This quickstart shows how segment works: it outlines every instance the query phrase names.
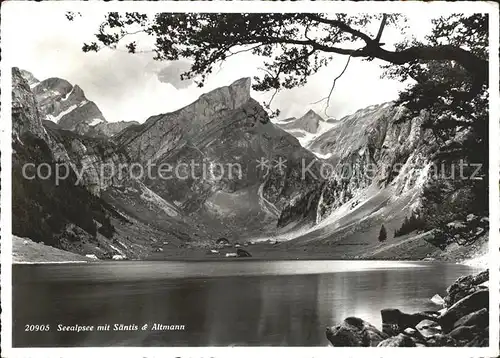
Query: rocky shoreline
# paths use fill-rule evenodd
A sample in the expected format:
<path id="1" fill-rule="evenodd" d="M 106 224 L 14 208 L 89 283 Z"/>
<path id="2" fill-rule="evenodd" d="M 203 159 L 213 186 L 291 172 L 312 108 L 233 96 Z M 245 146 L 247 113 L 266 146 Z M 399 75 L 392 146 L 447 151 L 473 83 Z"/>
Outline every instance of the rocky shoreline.
<path id="1" fill-rule="evenodd" d="M 447 288 L 447 296 L 443 298 L 436 295 L 432 298 L 433 302 L 441 304 L 443 309 L 436 311 L 427 311 L 410 314 L 404 313 L 397 309 L 385 309 L 381 310 L 382 322 L 382 332 L 371 324 L 357 317 L 348 317 L 341 323 L 335 326 L 326 328 L 326 338 L 336 347 L 489 347 L 489 272 L 487 270 L 475 275 L 462 276 Z"/>

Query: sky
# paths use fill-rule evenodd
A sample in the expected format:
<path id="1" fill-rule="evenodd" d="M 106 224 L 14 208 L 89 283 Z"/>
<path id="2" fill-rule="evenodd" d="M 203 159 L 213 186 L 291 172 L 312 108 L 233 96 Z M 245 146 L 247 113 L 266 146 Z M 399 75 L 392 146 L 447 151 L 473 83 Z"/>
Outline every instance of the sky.
<path id="1" fill-rule="evenodd" d="M 15 14 L 15 21 L 8 22 L 8 30 L 14 32 L 19 45 L 10 50 L 15 66 L 30 71 L 40 80 L 52 77 L 60 77 L 80 86 L 88 99 L 96 103 L 107 120 L 111 122 L 126 120 L 144 121 L 152 115 L 174 111 L 196 100 L 200 95 L 218 87 L 225 86 L 240 78 L 263 74 L 258 68 L 261 60 L 249 53 L 241 53 L 230 58 L 209 76 L 204 87 L 200 88 L 190 81 L 181 81 L 178 75 L 189 67 L 189 62 L 161 62 L 153 60 L 153 53 L 130 54 L 123 50 L 104 49 L 96 53 L 84 53 L 81 49 L 82 43 L 94 40 L 93 36 L 102 20 L 105 13 L 84 13 L 71 22 L 66 19 L 64 9 L 57 10 L 34 6 Z M 380 61 L 367 62 L 354 57 L 343 76 L 338 80 L 326 114 L 325 103 L 311 104 L 328 95 L 334 78 L 343 70 L 347 56 L 337 55 L 330 65 L 311 77 L 305 86 L 281 92 L 273 99 L 272 108 L 281 110 L 280 118 L 299 117 L 311 109 L 324 117 L 340 118 L 367 106 L 396 99 L 400 90 L 406 85 L 395 80 L 381 79 Z M 409 17 L 410 34 L 421 37 L 430 31 L 430 14 L 420 13 Z M 404 38 L 400 31 L 390 29 L 384 32 L 383 40 L 388 44 Z M 273 93 L 252 92 L 252 97 L 261 102 L 268 102 Z M 149 40 L 142 43 L 147 46 Z"/>

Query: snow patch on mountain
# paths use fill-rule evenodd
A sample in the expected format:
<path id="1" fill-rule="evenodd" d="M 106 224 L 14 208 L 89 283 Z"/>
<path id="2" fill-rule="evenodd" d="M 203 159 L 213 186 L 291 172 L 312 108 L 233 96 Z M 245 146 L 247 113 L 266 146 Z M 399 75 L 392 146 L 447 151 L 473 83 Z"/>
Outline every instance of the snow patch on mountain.
<path id="1" fill-rule="evenodd" d="M 302 142 L 299 138 L 299 141 L 303 147 L 308 148 L 311 143 L 318 137 L 327 132 L 338 125 L 338 123 L 331 123 L 323 121 L 319 123 L 318 131 L 314 134 L 312 134 L 306 138 L 302 138 Z M 329 156 L 331 155 L 330 153 Z"/>
<path id="2" fill-rule="evenodd" d="M 62 101 L 64 101 L 68 100 L 68 99 L 73 92 L 74 90 L 74 86 L 69 93 L 68 91 L 68 93 L 64 98 L 63 96 Z"/>
<path id="3" fill-rule="evenodd" d="M 329 159 L 332 155 L 332 153 L 322 154 L 323 153 L 315 152 L 313 151 L 312 153 L 317 157 L 324 160 Z"/>
<path id="4" fill-rule="evenodd" d="M 310 144 L 317 138 L 323 134 L 327 132 L 339 124 L 339 122 L 331 122 L 322 120 L 316 113 L 310 111 L 305 115 L 298 119 L 293 118 L 289 118 L 282 120 L 274 121 L 273 123 L 297 138 L 302 147 L 309 148 Z M 305 116 L 310 117 L 314 116 L 318 118 L 317 121 L 318 125 L 314 131 L 310 131 L 303 128 L 302 129 L 301 122 Z M 316 151 L 315 154 L 320 154 L 316 156 L 320 158 L 325 155 Z M 325 159 L 324 157 L 321 159 Z"/>
<path id="5" fill-rule="evenodd" d="M 71 112 L 79 106 L 77 105 L 72 105 L 67 109 L 61 112 L 56 116 L 49 114 L 46 115 L 46 119 L 55 123 L 58 123 L 61 118 L 65 115 Z"/>
<path id="6" fill-rule="evenodd" d="M 89 122 L 90 127 L 91 126 L 94 126 L 98 124 L 103 122 L 103 120 L 99 118 L 95 118 L 90 121 L 92 122 Z"/>

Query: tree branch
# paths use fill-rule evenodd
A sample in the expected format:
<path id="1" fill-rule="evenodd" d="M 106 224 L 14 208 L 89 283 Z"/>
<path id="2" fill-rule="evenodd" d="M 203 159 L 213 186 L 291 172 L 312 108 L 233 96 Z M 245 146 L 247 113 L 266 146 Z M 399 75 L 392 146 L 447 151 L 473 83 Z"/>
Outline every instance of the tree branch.
<path id="1" fill-rule="evenodd" d="M 383 14 L 383 17 L 377 34 L 375 40 L 378 43 L 380 43 L 381 36 L 387 21 L 387 14 Z"/>
<path id="2" fill-rule="evenodd" d="M 240 53 L 247 52 L 251 51 L 264 45 L 265 44 L 256 44 L 258 45 L 248 48 L 244 49 L 234 52 L 227 51 L 231 53 L 227 56 L 226 55 L 226 59 L 230 57 Z"/>
<path id="3" fill-rule="evenodd" d="M 318 22 L 336 27 L 341 30 L 349 33 L 363 40 L 368 44 L 375 42 L 368 35 L 358 30 L 354 29 L 345 23 L 339 20 L 324 18 L 319 15 L 315 14 L 307 14 L 307 17 L 312 20 Z"/>
<path id="4" fill-rule="evenodd" d="M 247 24 L 239 29 L 236 37 L 225 22 L 218 25 L 216 17 L 200 15 L 188 20 L 194 22 L 199 21 L 201 28 L 182 28 L 173 32 L 173 37 L 177 36 L 182 43 L 190 36 L 202 36 L 187 50 L 180 50 L 179 45 L 168 42 L 157 41 L 155 52 L 170 54 L 167 58 L 174 59 L 180 54 L 186 57 L 195 57 L 198 61 L 195 74 L 210 68 L 210 64 L 233 55 L 230 51 L 234 46 L 255 45 L 254 49 L 260 46 L 287 45 L 296 45 L 309 47 L 314 51 L 320 51 L 326 54 L 331 53 L 371 59 L 376 58 L 395 65 L 401 65 L 421 61 L 452 61 L 458 64 L 471 74 L 472 82 L 467 95 L 464 91 L 462 100 L 468 96 L 472 97 L 480 91 L 487 82 L 488 76 L 488 61 L 481 56 L 454 45 L 414 46 L 402 50 L 390 51 L 383 48 L 380 42 L 384 30 L 388 23 L 389 15 L 383 14 L 376 38 L 371 38 L 368 34 L 353 27 L 356 22 L 339 18 L 329 18 L 323 14 L 304 14 L 299 18 L 306 23 L 305 32 L 298 36 L 298 31 L 292 31 L 294 27 L 285 32 L 289 20 L 294 24 L 297 17 L 280 14 L 275 16 L 267 16 L 255 14 L 251 18 L 252 31 L 247 31 Z M 344 37 L 335 36 L 324 39 L 309 37 L 310 26 L 320 27 L 324 24 L 336 33 L 341 32 L 352 35 L 354 42 L 361 39 L 366 45 L 360 49 L 353 49 L 337 47 Z M 170 26 L 178 26 L 177 17 L 156 19 L 155 26 L 137 31 L 160 36 Z M 105 23 L 101 27 L 98 39 L 104 46 L 116 45 L 124 37 L 137 32 L 125 33 L 117 36 L 105 35 L 104 29 Z M 206 31 L 204 19 L 211 25 L 217 25 L 221 27 L 220 31 Z M 260 29 L 257 20 L 263 16 L 269 29 Z M 84 51 L 98 51 L 96 42 L 85 47 Z M 112 17 L 107 23 L 110 27 L 117 20 Z M 180 17 L 181 21 L 185 21 L 184 17 Z M 272 22 L 273 18 L 279 22 Z"/>
<path id="5" fill-rule="evenodd" d="M 256 37 L 255 41 L 271 44 L 276 43 L 305 45 L 310 46 L 314 49 L 329 53 L 334 53 L 356 57 L 370 57 L 379 59 L 393 64 L 400 65 L 416 61 L 454 61 L 459 64 L 472 75 L 473 79 L 470 91 L 459 94 L 456 98 L 457 101 L 466 101 L 474 97 L 481 89 L 488 79 L 488 61 L 480 58 L 468 51 L 456 46 L 451 45 L 429 46 L 415 46 L 399 51 L 389 51 L 382 48 L 379 43 L 372 40 L 364 47 L 360 49 L 348 49 L 325 45 L 309 39 L 305 40 L 294 39 L 283 37 Z M 337 21 L 319 18 L 323 20 Z"/>
<path id="6" fill-rule="evenodd" d="M 268 44 L 279 43 L 284 44 L 311 45 L 314 49 L 330 53 L 334 53 L 356 57 L 372 57 L 398 65 L 421 60 L 428 61 L 432 60 L 443 61 L 454 61 L 461 65 L 470 73 L 476 76 L 482 84 L 486 81 L 488 73 L 488 61 L 480 58 L 468 51 L 452 45 L 430 46 L 415 46 L 399 51 L 389 51 L 382 48 L 370 38 L 370 44 L 360 49 L 347 49 L 321 44 L 312 40 L 302 40 L 283 37 L 263 37 L 254 37 L 252 43 L 256 43 L 260 42 Z"/>
<path id="7" fill-rule="evenodd" d="M 348 55 L 352 54 L 355 50 L 351 49 L 347 49 L 324 45 L 310 39 L 306 40 L 302 40 L 283 37 L 261 36 L 253 36 L 246 44 L 254 44 L 261 43 L 270 45 L 275 44 L 291 44 L 308 46 L 312 46 L 315 50 L 319 50 L 327 52 L 331 52 L 340 54 L 344 55 Z"/>
<path id="8" fill-rule="evenodd" d="M 399 65 L 418 60 L 450 60 L 455 61 L 467 70 L 472 73 L 479 71 L 487 71 L 488 63 L 486 60 L 481 59 L 468 51 L 452 45 L 443 45 L 439 46 L 414 46 L 401 51 L 388 51 L 379 47 L 373 48 L 366 48 L 361 51 L 364 53 L 353 54 L 353 57 L 367 55 Z"/>
<path id="9" fill-rule="evenodd" d="M 483 85 L 487 83 L 489 62 L 462 48 L 451 45 L 443 45 L 439 46 L 415 46 L 401 51 L 393 52 L 385 50 L 379 47 L 372 49 L 367 49 L 367 55 L 398 65 L 420 60 L 429 61 L 454 61 L 462 66 L 473 77 L 472 84 L 470 91 L 461 95 L 461 101 L 473 98 L 481 89 Z M 353 54 L 354 58 L 358 54 Z"/>
<path id="10" fill-rule="evenodd" d="M 325 100 L 327 100 L 326 106 L 325 107 L 324 112 L 327 117 L 329 117 L 327 111 L 329 107 L 330 99 L 336 84 L 336 82 L 345 72 L 346 71 L 350 61 L 351 57 L 350 55 L 343 69 L 339 75 L 334 79 L 332 86 L 329 93 L 327 97 L 322 98 L 322 99 L 310 104 L 316 104 Z"/>

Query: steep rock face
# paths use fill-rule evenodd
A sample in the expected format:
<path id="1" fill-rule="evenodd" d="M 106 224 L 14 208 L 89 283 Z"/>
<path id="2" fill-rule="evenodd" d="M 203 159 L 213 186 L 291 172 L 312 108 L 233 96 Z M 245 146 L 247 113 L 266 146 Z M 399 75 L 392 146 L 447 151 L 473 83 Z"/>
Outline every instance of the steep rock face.
<path id="1" fill-rule="evenodd" d="M 81 242 L 95 238 L 98 230 L 102 227 L 102 232 L 109 234 L 113 229 L 109 221 L 109 215 L 103 202 L 89 193 L 84 187 L 74 185 L 75 177 L 70 165 L 68 175 L 65 179 L 56 180 L 55 173 L 58 165 L 68 159 L 66 151 L 61 147 L 57 153 L 51 150 L 57 147 L 54 140 L 43 126 L 34 96 L 27 82 L 23 79 L 19 70 L 13 68 L 12 93 L 13 150 L 12 167 L 13 187 L 12 191 L 13 197 L 13 233 L 32 238 L 38 241 L 44 240 L 50 244 L 60 247 L 65 243 L 69 245 L 74 236 L 66 231 L 71 226 L 75 225 L 79 227 Z M 39 171 L 44 178 L 36 175 L 37 169 L 43 167 L 45 171 Z"/>
<path id="2" fill-rule="evenodd" d="M 26 81 L 31 88 L 33 87 L 40 82 L 31 72 L 25 70 L 19 69 L 21 75 Z"/>
<path id="3" fill-rule="evenodd" d="M 50 78 L 42 81 L 33 87 L 33 92 L 37 100 L 41 114 L 48 119 L 60 124 L 63 129 L 73 130 L 76 125 L 80 122 L 92 121 L 94 118 L 87 115 L 94 116 L 100 120 L 104 120 L 104 118 L 94 103 L 87 100 L 83 91 L 78 85 L 74 86 L 64 79 L 56 78 Z"/>
<path id="4" fill-rule="evenodd" d="M 127 147 L 133 159 L 143 162 L 156 159 L 165 153 L 177 147 L 184 138 L 201 132 L 203 128 L 212 123 L 216 124 L 217 120 L 221 118 L 221 112 L 238 108 L 250 99 L 250 78 L 245 78 L 235 82 L 230 86 L 220 88 L 203 95 L 195 102 L 175 112 L 150 117 L 144 124 L 135 127 L 123 134 L 116 140 L 121 144 Z"/>
<path id="5" fill-rule="evenodd" d="M 313 160 L 314 156 L 302 147 L 294 137 L 272 124 L 261 106 L 250 97 L 250 79 L 241 79 L 229 86 L 217 89 L 202 96 L 195 102 L 175 112 L 151 117 L 142 125 L 127 129 L 115 138 L 118 144 L 129 153 L 134 162 L 153 164 L 152 176 L 143 180 L 147 187 L 166 200 L 174 203 L 189 214 L 197 213 L 224 223 L 225 227 L 240 231 L 238 235 L 249 234 L 251 230 L 274 230 L 279 213 L 289 200 L 318 185 L 309 178 L 302 180 L 302 160 Z M 185 166 L 181 176 L 171 172 L 168 180 L 161 180 L 158 167 L 178 168 Z M 191 174 L 185 167 L 194 162 Z M 280 160 L 283 166 L 279 167 Z"/>
<path id="6" fill-rule="evenodd" d="M 40 81 L 34 77 L 34 75 L 25 70 L 20 70 L 20 75 L 27 81 L 35 96 L 42 119 L 50 120 L 58 124 L 61 129 L 69 130 L 79 134 L 97 137 L 110 137 L 116 134 L 128 126 L 138 124 L 136 121 L 128 122 L 108 123 L 97 105 L 93 102 L 87 99 L 84 92 L 78 85 L 74 85 L 63 79 L 54 77 Z"/>
<path id="7" fill-rule="evenodd" d="M 77 126 L 82 123 L 94 125 L 106 121 L 103 115 L 95 103 L 87 99 L 82 89 L 77 85 L 74 86 L 64 79 L 54 77 L 42 81 L 33 86 L 33 92 L 36 98 L 41 115 L 47 119 L 59 124 L 62 129 L 70 130 L 74 131 Z"/>
<path id="8" fill-rule="evenodd" d="M 13 138 L 19 139 L 18 138 L 28 132 L 42 139 L 47 139 L 47 134 L 42 124 L 36 100 L 31 90 L 28 82 L 21 76 L 21 72 L 16 68 L 13 69 L 12 84 L 12 114 L 13 118 L 12 125 L 12 132 Z"/>
<path id="9" fill-rule="evenodd" d="M 83 123 L 89 125 L 93 125 L 104 122 L 104 118 L 102 114 L 96 105 L 92 102 L 82 102 L 73 110 L 63 116 L 59 119 L 58 123 L 63 129 L 75 131 L 80 134 L 84 134 L 84 128 L 79 128 L 79 130 L 76 130 L 78 126 Z"/>
<path id="10" fill-rule="evenodd" d="M 80 183 L 86 187 L 92 194 L 98 196 L 111 185 L 120 183 L 120 173 L 126 171 L 126 166 L 130 161 L 128 155 L 124 151 L 117 149 L 113 142 L 98 138 L 94 138 L 77 134 L 69 131 L 54 129 L 46 129 L 53 140 L 52 150 L 59 159 L 71 163 L 73 170 L 80 175 Z"/>
<path id="11" fill-rule="evenodd" d="M 13 68 L 12 75 L 12 129 L 13 143 L 23 144 L 21 138 L 25 136 L 35 137 L 43 141 L 51 152 L 51 156 L 55 160 L 73 165 L 70 160 L 67 152 L 65 148 L 51 137 L 44 125 L 37 101 L 29 85 L 29 82 L 25 78 L 26 74 L 17 68 Z"/>
<path id="12" fill-rule="evenodd" d="M 401 107 L 395 107 L 385 104 L 372 109 L 364 115 L 369 117 L 370 121 L 360 116 L 356 119 L 341 122 L 347 126 L 360 124 L 363 129 L 362 134 L 355 130 L 349 133 L 358 133 L 358 140 L 353 137 L 340 139 L 342 135 L 335 137 L 343 143 L 338 146 L 339 150 L 333 150 L 332 160 L 338 159 L 338 168 L 340 168 L 340 178 L 333 178 L 326 187 L 319 205 L 318 220 L 320 220 L 332 212 L 336 208 L 373 183 L 380 188 L 390 185 L 395 187 L 395 194 L 400 195 L 414 188 L 420 178 L 424 182 L 426 175 L 426 167 L 429 163 L 432 151 L 436 149 L 423 138 L 431 138 L 430 133 L 425 134 L 421 128 L 424 114 L 407 122 L 397 124 L 405 109 Z M 333 131 L 343 131 L 337 127 Z M 323 152 L 324 147 L 320 147 Z"/>
<path id="13" fill-rule="evenodd" d="M 290 200 L 300 200 L 304 193 L 315 189 L 319 183 L 302 177 L 302 159 L 311 161 L 316 158 L 300 145 L 294 137 L 271 123 L 262 107 L 250 97 L 250 81 L 242 78 L 231 85 L 209 92 L 190 105 L 175 112 L 151 117 L 146 123 L 126 127 L 115 137 L 97 137 L 78 133 L 78 124 L 73 131 L 62 128 L 60 124 L 44 120 L 43 110 L 62 110 L 45 97 L 41 106 L 20 71 L 13 72 L 13 113 L 19 113 L 14 121 L 14 138 L 16 155 L 13 159 L 18 174 L 25 162 L 50 162 L 52 166 L 67 164 L 71 172 L 62 187 L 53 186 L 43 189 L 40 181 L 26 181 L 18 175 L 16 194 L 16 234 L 40 241 L 45 236 L 51 245 L 81 253 L 93 252 L 99 257 L 114 253 L 135 256 L 158 238 L 178 243 L 189 241 L 203 242 L 223 235 L 231 240 L 274 232 L 280 212 Z M 183 173 L 170 179 L 158 178 L 158 167 L 165 164 L 174 167 L 193 162 L 199 164 L 185 178 Z M 42 85 L 68 99 L 75 90 L 64 81 L 51 79 Z M 26 200 L 32 200 L 43 214 L 36 225 L 29 225 L 26 220 Z M 133 166 L 141 165 L 146 172 L 148 163 L 154 166 L 150 174 L 135 176 Z M 64 209 L 73 202 L 83 208 L 81 214 Z M 46 216 L 54 212 L 55 226 L 45 227 Z M 49 90 L 37 90 L 45 94 Z M 79 96 L 77 87 L 75 96 Z"/>
<path id="14" fill-rule="evenodd" d="M 82 254 L 93 254 L 100 258 L 109 258 L 116 253 L 131 258 L 142 258 L 148 256 L 152 245 L 166 239 L 175 244 L 199 230 L 193 222 L 168 222 L 168 217 L 160 217 L 164 227 L 157 226 L 149 217 L 131 216 L 118 212 L 107 194 L 111 186 L 120 188 L 119 174 L 116 168 L 127 164 L 128 158 L 126 154 L 115 147 L 113 142 L 105 139 L 92 138 L 62 129 L 52 122 L 46 127 L 39 111 L 35 97 L 19 69 L 14 68 L 12 74 L 12 115 L 13 131 L 12 135 L 13 155 L 12 159 L 13 233 L 55 247 Z M 143 194 L 138 197 L 133 197 L 134 201 L 129 203 L 130 207 L 141 207 L 144 211 L 154 212 L 158 207 L 152 195 L 147 196 Z M 36 175 L 36 167 L 50 168 L 40 172 L 45 178 L 41 178 Z M 58 167 L 60 176 L 56 178 Z M 51 173 L 46 178 L 47 170 Z"/>

